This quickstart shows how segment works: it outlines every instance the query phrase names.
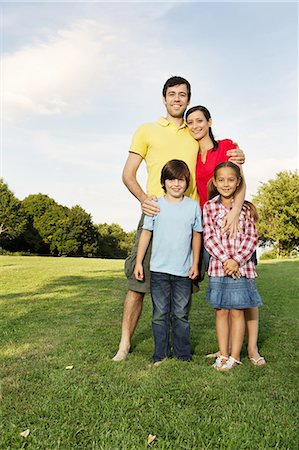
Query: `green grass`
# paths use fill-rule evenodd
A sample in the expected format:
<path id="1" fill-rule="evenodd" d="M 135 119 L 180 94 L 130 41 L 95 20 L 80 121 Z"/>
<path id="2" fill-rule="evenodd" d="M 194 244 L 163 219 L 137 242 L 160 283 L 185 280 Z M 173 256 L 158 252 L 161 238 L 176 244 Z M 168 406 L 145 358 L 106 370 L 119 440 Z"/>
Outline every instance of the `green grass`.
<path id="1" fill-rule="evenodd" d="M 204 289 L 194 297 L 191 315 L 192 339 L 194 355 L 191 364 L 170 360 L 157 367 L 152 366 L 151 306 L 149 297 L 145 298 L 144 310 L 133 340 L 133 351 L 125 362 L 113 363 L 111 359 L 118 345 L 123 300 L 126 290 L 121 261 L 86 259 L 1 256 L 1 415 L 0 449 L 97 449 L 120 450 L 147 449 L 147 435 L 152 434 L 157 436 L 150 447 L 158 449 L 299 449 L 296 425 L 298 421 L 298 261 L 270 261 L 259 264 L 257 282 L 264 304 L 260 311 L 260 350 L 269 363 L 264 367 L 253 367 L 246 358 L 245 346 L 243 353 L 243 365 L 228 373 L 220 373 L 213 370 L 203 355 L 217 348 L 213 312 L 204 302 Z M 31 433 L 26 439 L 19 434 L 28 427 Z M 71 371 L 64 368 L 69 365 L 75 366 Z"/>

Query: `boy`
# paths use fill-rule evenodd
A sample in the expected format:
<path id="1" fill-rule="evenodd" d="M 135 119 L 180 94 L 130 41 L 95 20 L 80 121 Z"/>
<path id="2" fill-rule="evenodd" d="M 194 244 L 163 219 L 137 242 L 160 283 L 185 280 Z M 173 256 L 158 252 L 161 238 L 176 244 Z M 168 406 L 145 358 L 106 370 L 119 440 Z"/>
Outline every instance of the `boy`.
<path id="1" fill-rule="evenodd" d="M 143 228 L 138 247 L 134 273 L 137 281 L 144 281 L 144 272 L 142 263 L 153 233 L 152 253 L 150 261 L 150 284 L 153 307 L 153 317 L 152 322 L 155 348 L 153 360 L 156 365 L 170 356 L 169 328 L 171 323 L 172 333 L 172 344 L 174 356 L 183 361 L 191 361 L 190 328 L 188 317 L 188 305 L 192 291 L 192 280 L 199 276 L 198 267 L 201 243 L 201 212 L 198 203 L 183 195 L 190 184 L 190 172 L 186 163 L 180 160 L 170 160 L 163 168 L 161 174 L 161 185 L 166 194 L 158 199 L 158 204 L 160 211 L 155 217 L 145 216 Z"/>

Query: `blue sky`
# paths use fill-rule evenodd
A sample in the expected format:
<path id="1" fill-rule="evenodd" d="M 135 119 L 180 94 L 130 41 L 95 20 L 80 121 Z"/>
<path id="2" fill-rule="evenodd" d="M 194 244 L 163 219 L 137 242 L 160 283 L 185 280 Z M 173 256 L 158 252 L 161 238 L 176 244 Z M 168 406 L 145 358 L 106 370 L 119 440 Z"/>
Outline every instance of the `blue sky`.
<path id="1" fill-rule="evenodd" d="M 2 3 L 2 30 L 1 97 L 2 103 L 1 175 L 18 198 L 41 192 L 68 206 L 79 204 L 91 214 L 95 223 L 119 223 L 126 230 L 134 230 L 140 214 L 139 204 L 121 183 L 121 175 L 133 132 L 140 123 L 156 120 L 164 111 L 161 95 L 162 86 L 168 77 L 179 74 L 187 78 L 192 84 L 191 105 L 202 104 L 210 109 L 214 123 L 213 130 L 217 139 L 232 138 L 246 153 L 245 173 L 248 186 L 248 200 L 261 184 L 281 170 L 296 170 L 298 158 L 298 6 L 296 2 L 208 2 L 64 2 Z M 139 176 L 140 184 L 145 185 L 146 171 L 142 166 Z"/>

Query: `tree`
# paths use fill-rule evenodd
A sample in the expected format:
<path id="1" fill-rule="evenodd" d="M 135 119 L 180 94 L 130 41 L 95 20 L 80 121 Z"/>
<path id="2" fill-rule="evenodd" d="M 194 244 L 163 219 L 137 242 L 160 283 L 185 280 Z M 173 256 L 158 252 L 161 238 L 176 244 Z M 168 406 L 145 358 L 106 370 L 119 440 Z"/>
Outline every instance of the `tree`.
<path id="1" fill-rule="evenodd" d="M 26 224 L 26 219 L 22 213 L 21 208 L 21 203 L 10 190 L 4 180 L 0 178 L 0 244 L 5 248 L 9 249 L 13 249 L 13 241 L 21 235 L 25 228 Z"/>
<path id="2" fill-rule="evenodd" d="M 59 255 L 74 256 L 97 256 L 97 238 L 96 229 L 92 222 L 91 215 L 86 212 L 81 206 L 75 206 L 68 210 L 67 217 L 61 224 L 54 234 L 52 239 L 50 248 L 52 254 L 55 253 Z"/>
<path id="3" fill-rule="evenodd" d="M 99 253 L 101 257 L 108 258 L 122 259 L 127 257 L 131 250 L 134 242 L 135 236 L 135 232 L 126 233 L 120 225 L 114 223 L 109 225 L 105 223 L 97 226 L 99 245 Z"/>
<path id="4" fill-rule="evenodd" d="M 287 254 L 299 245 L 299 177 L 297 173 L 284 171 L 277 174 L 275 179 L 272 179 L 267 182 L 262 184 L 253 200 L 258 210 L 259 215 L 258 230 L 261 241 L 265 243 L 270 241 L 275 247 L 277 252 L 277 256 L 281 256 Z"/>

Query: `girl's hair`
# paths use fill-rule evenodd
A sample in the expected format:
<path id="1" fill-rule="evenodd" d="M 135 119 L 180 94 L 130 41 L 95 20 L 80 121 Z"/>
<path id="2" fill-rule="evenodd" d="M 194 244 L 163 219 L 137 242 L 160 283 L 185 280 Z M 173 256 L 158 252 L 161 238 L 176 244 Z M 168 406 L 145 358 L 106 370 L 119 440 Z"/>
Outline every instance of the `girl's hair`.
<path id="1" fill-rule="evenodd" d="M 186 183 L 186 190 L 188 189 L 190 182 L 190 173 L 189 169 L 187 165 L 184 161 L 174 159 L 167 162 L 162 169 L 160 181 L 163 189 L 166 193 L 165 182 L 165 180 L 181 179 L 185 179 Z"/>
<path id="2" fill-rule="evenodd" d="M 235 192 L 239 191 L 243 184 L 243 178 L 241 174 L 239 166 L 229 161 L 227 161 L 219 164 L 215 167 L 214 172 L 214 178 L 210 179 L 208 183 L 208 199 L 211 199 L 220 194 L 219 193 L 216 187 L 213 182 L 213 179 L 216 179 L 218 170 L 225 167 L 228 167 L 234 170 L 236 175 L 240 182 Z M 254 205 L 250 202 L 245 199 L 243 206 L 245 207 L 246 211 L 251 219 L 256 223 L 258 219 L 258 214 L 256 209 Z"/>
<path id="3" fill-rule="evenodd" d="M 186 115 L 186 122 L 187 120 L 189 115 L 196 111 L 199 111 L 203 113 L 207 121 L 210 119 L 211 119 L 211 115 L 209 111 L 206 107 L 202 106 L 198 105 L 200 106 L 194 106 L 187 110 Z M 215 140 L 211 127 L 209 127 L 209 136 L 211 139 L 213 143 L 213 147 L 212 151 L 216 151 L 218 147 L 218 142 Z"/>

